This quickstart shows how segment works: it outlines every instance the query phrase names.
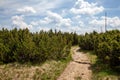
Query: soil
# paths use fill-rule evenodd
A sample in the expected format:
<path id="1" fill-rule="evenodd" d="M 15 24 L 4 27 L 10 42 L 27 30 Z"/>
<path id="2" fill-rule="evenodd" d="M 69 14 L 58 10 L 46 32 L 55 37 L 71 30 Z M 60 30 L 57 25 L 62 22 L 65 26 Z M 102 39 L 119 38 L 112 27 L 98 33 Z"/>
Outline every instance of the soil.
<path id="1" fill-rule="evenodd" d="M 58 78 L 57 80 L 91 80 L 92 74 L 91 66 L 90 61 L 87 56 L 84 52 L 79 52 L 79 47 L 76 47 L 71 50 L 73 51 L 72 58 L 73 60 L 69 63 L 63 72 Z"/>

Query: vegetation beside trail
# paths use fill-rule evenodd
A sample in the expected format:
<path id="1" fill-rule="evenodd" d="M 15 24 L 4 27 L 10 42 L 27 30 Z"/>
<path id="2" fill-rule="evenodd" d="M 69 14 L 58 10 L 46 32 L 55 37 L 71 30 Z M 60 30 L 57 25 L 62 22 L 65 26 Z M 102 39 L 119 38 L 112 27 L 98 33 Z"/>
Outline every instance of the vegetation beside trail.
<path id="1" fill-rule="evenodd" d="M 77 44 L 78 40 L 77 38 L 77 34 L 75 33 L 63 33 L 60 31 L 57 32 L 56 29 L 54 32 L 51 30 L 47 32 L 43 31 L 38 32 L 34 33 L 29 32 L 29 30 L 27 29 L 21 29 L 17 30 L 16 28 L 12 30 L 8 30 L 3 28 L 4 29 L 0 30 L 0 63 L 7 63 L 16 62 L 23 63 L 27 63 L 29 62 L 34 64 L 37 63 L 42 63 L 47 60 L 60 60 L 65 59 L 69 56 L 70 52 L 70 50 L 71 46 Z"/>
<path id="2" fill-rule="evenodd" d="M 12 63 L 1 65 L 0 66 L 0 80 L 56 80 L 57 78 L 62 72 L 68 63 L 69 61 L 62 60 L 64 61 L 62 61 L 58 60 L 60 61 L 50 60 L 48 61 L 46 61 L 42 64 L 33 65 L 29 64 L 22 64 L 16 63 Z"/>
<path id="3" fill-rule="evenodd" d="M 120 72 L 120 31 L 116 30 L 111 30 L 113 31 L 108 31 L 104 33 L 99 33 L 95 32 L 88 34 L 87 33 L 83 36 L 80 36 L 79 43 L 79 45 L 83 51 L 88 52 L 88 55 L 92 63 L 93 76 L 93 80 L 104 80 L 108 79 L 113 80 L 119 80 Z"/>
<path id="4" fill-rule="evenodd" d="M 46 60 L 45 62 L 41 63 L 34 64 L 28 63 L 21 64 L 17 62 L 5 64 L 0 65 L 0 80 L 11 80 L 15 79 L 16 80 L 16 79 L 23 80 L 56 80 L 64 70 L 69 62 L 71 61 L 71 57 L 72 51 L 71 49 L 70 53 L 66 59 L 58 60 Z"/>
<path id="5" fill-rule="evenodd" d="M 106 64 L 109 66 L 110 66 L 110 68 L 119 72 L 120 72 L 120 31 L 116 30 L 112 30 L 114 31 L 106 31 L 108 32 L 98 34 L 97 32 L 94 32 L 90 34 L 85 34 L 85 36 L 81 36 L 80 40 L 79 45 L 81 48 L 81 49 L 86 50 L 93 50 L 94 52 L 97 56 L 99 62 Z"/>
<path id="6" fill-rule="evenodd" d="M 60 31 L 53 31 L 51 30 L 47 32 L 43 31 L 38 32 L 34 33 L 29 32 L 29 30 L 27 29 L 19 29 L 19 30 L 15 28 L 16 29 L 10 30 L 4 29 L 0 30 L 0 80 L 9 80 L 13 79 L 28 80 L 56 80 L 57 78 L 64 69 L 71 59 L 71 54 L 70 52 L 71 46 L 77 44 L 78 40 L 77 38 L 78 38 L 76 33 L 63 33 Z"/>
<path id="7" fill-rule="evenodd" d="M 42 31 L 34 33 L 32 33 L 27 29 L 16 29 L 16 28 L 12 30 L 5 29 L 3 28 L 0 32 L 0 78 L 5 77 L 6 80 L 6 76 L 10 74 L 9 79 L 13 78 L 12 75 L 13 73 L 17 74 L 17 75 L 13 75 L 18 77 L 20 76 L 24 78 L 29 76 L 32 75 L 32 78 L 29 79 L 43 78 L 41 79 L 45 80 L 53 80 L 60 75 L 61 71 L 63 71 L 65 67 L 70 60 L 70 55 L 71 57 L 70 51 L 71 47 L 75 45 L 79 45 L 80 48 L 86 52 L 86 49 L 89 53 L 88 55 L 92 63 L 93 77 L 93 79 L 97 80 L 102 79 L 107 79 L 111 78 L 111 79 L 115 80 L 119 79 L 120 73 L 120 31 L 118 30 L 107 31 L 104 33 L 96 33 L 98 32 L 87 33 L 84 35 L 77 35 L 76 33 L 72 33 L 57 31 L 50 30 L 46 32 L 47 31 Z M 43 65 L 48 65 L 46 69 L 42 68 Z M 19 74 L 20 73 L 24 73 L 24 71 L 29 74 L 26 74 L 20 75 Z M 33 73 L 29 73 L 32 71 L 33 69 Z M 40 76 L 36 75 L 38 74 L 42 75 Z M 10 71 L 13 69 L 13 72 Z M 23 71 L 21 71 L 22 69 L 23 67 Z M 49 71 L 50 73 L 46 72 Z M 56 67 L 56 68 L 53 67 L 57 66 Z"/>
<path id="8" fill-rule="evenodd" d="M 91 62 L 91 68 L 93 72 L 92 79 L 93 80 L 119 80 L 120 79 L 119 75 L 120 77 L 120 73 L 116 71 L 115 71 L 108 66 L 109 65 L 98 61 L 98 58 L 94 52 L 95 51 L 84 50 L 80 50 L 83 51 L 86 55 L 87 53 L 87 55 Z"/>

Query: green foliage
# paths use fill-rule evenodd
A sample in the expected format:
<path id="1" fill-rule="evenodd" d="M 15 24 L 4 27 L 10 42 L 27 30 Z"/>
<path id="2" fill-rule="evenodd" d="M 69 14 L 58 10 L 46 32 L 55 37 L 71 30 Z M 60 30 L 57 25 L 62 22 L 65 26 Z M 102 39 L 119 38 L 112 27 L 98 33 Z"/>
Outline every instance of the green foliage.
<path id="1" fill-rule="evenodd" d="M 120 61 L 120 31 L 116 30 L 111 30 L 113 31 L 108 31 L 104 33 L 101 33 L 99 34 L 95 32 L 88 34 L 87 33 L 83 36 L 80 36 L 79 41 L 79 45 L 82 49 L 87 50 L 94 50 L 98 58 L 98 60 L 102 62 L 103 63 L 107 64 L 114 70 L 120 71 L 120 63 L 119 65 Z"/>
<path id="2" fill-rule="evenodd" d="M 78 38 L 76 33 L 62 33 L 61 31 L 57 32 L 56 29 L 54 33 L 52 30 L 51 30 L 47 32 L 43 31 L 38 32 L 34 33 L 29 32 L 29 30 L 27 29 L 21 29 L 17 30 L 16 28 L 12 30 L 8 30 L 3 28 L 4 29 L 0 30 L 0 62 L 4 63 L 17 62 L 23 63 L 28 62 L 36 63 L 40 62 L 44 62 L 44 61 L 53 59 L 54 60 L 66 59 L 69 56 L 71 45 L 74 45 L 78 43 Z"/>
<path id="3" fill-rule="evenodd" d="M 94 31 L 94 32 L 90 34 L 86 33 L 85 36 L 80 36 L 79 39 L 79 45 L 82 49 L 87 50 L 94 50 L 96 38 L 97 36 L 97 32 Z"/>

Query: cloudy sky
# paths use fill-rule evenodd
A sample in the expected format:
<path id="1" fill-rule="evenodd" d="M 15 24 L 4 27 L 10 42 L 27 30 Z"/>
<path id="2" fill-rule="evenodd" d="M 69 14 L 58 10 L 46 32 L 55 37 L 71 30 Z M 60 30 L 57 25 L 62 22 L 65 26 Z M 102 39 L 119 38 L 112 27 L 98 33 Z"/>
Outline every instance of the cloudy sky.
<path id="1" fill-rule="evenodd" d="M 60 30 L 64 32 L 76 32 L 80 34 L 82 34 L 86 32 L 90 32 L 94 30 L 100 32 L 105 30 L 104 26 L 105 22 L 105 12 L 107 12 L 107 30 L 115 29 L 119 29 L 120 31 L 120 0 L 0 0 L 0 29 L 4 27 L 5 28 L 12 29 L 16 27 L 22 29 L 27 28 L 32 32 L 34 32 L 42 30 L 48 31 L 49 29 L 53 29 Z"/>

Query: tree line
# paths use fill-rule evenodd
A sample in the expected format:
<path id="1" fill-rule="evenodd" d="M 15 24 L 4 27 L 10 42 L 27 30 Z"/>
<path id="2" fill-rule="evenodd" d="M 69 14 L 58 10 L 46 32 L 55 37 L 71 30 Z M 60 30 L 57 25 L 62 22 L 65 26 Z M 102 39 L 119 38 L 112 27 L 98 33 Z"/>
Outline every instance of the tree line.
<path id="1" fill-rule="evenodd" d="M 32 33 L 27 29 L 19 29 L 19 30 L 16 28 L 12 30 L 4 29 L 0 30 L 0 62 L 3 63 L 18 62 L 23 63 L 27 62 L 38 63 L 43 62 L 47 60 L 53 59 L 55 60 L 66 59 L 70 54 L 70 49 L 72 45 L 74 45 L 78 44 L 78 37 L 76 33 L 66 33 L 68 32 L 62 33 L 61 31 L 57 31 L 49 30 L 48 32 L 44 31 L 41 30 L 40 32 Z"/>
<path id="2" fill-rule="evenodd" d="M 106 31 L 108 32 L 102 33 L 98 33 L 94 31 L 94 32 L 88 34 L 87 32 L 85 35 L 77 35 L 76 33 L 72 33 L 57 31 L 50 30 L 46 32 L 41 30 L 40 32 L 33 33 L 31 32 L 27 29 L 18 29 L 16 28 L 12 30 L 4 29 L 0 30 L 0 63 L 21 62 L 20 63 L 30 62 L 35 63 L 39 63 L 43 62 L 47 60 L 52 60 L 50 59 L 56 60 L 67 59 L 70 55 L 70 50 L 71 46 L 80 44 L 78 45 L 84 50 L 93 50 L 97 56 L 99 61 L 103 63 L 107 64 L 113 69 L 120 70 L 120 31 L 118 30 Z"/>
<path id="3" fill-rule="evenodd" d="M 80 36 L 79 41 L 79 46 L 84 50 L 93 50 L 97 56 L 99 61 L 106 64 L 111 67 L 111 68 L 115 70 L 120 71 L 120 31 L 118 30 L 113 30 L 111 31 L 107 31 L 104 33 L 99 33 L 95 32 L 95 31 L 89 34 L 87 33 L 84 35 Z"/>

